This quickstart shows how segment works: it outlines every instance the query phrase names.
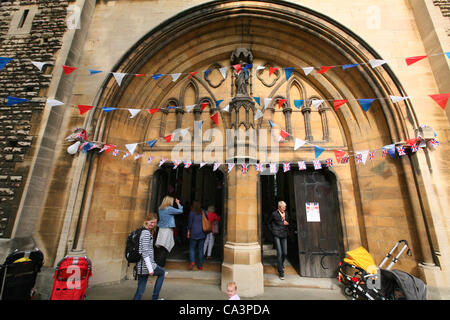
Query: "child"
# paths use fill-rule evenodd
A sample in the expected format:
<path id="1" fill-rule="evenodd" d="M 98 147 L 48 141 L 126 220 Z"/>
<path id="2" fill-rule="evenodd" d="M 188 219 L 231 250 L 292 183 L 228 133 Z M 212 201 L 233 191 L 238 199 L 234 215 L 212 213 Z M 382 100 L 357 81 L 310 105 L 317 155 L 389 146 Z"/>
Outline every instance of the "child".
<path id="1" fill-rule="evenodd" d="M 237 293 L 237 286 L 235 282 L 229 282 L 227 285 L 227 294 L 229 298 L 229 300 L 240 300 L 240 298 Z"/>

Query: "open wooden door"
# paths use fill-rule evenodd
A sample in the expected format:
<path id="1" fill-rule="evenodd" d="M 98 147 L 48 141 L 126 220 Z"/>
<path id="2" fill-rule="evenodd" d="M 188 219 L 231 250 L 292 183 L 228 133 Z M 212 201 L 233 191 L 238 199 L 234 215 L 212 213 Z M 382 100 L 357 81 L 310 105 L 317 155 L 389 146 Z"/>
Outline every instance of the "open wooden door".
<path id="1" fill-rule="evenodd" d="M 327 169 L 317 170 L 308 170 L 296 172 L 294 176 L 294 183 L 298 233 L 299 263 L 300 275 L 306 277 L 335 277 L 338 264 L 342 257 L 343 250 L 337 193 L 337 189 L 335 176 Z"/>

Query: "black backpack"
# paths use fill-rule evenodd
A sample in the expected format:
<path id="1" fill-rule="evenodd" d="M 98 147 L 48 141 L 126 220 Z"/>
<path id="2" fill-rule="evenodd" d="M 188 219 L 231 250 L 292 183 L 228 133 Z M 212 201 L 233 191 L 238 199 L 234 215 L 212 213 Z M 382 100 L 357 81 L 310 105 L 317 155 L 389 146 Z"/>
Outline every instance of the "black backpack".
<path id="1" fill-rule="evenodd" d="M 139 252 L 139 245 L 141 233 L 145 228 L 141 227 L 131 232 L 128 236 L 126 244 L 125 255 L 126 258 L 129 263 L 137 263 L 141 259 L 141 255 Z"/>

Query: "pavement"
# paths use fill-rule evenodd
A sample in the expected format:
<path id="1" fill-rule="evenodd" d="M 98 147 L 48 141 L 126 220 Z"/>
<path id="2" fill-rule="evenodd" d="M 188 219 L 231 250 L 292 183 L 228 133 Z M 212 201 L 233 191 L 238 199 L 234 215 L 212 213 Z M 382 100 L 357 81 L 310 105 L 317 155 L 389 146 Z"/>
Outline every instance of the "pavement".
<path id="1" fill-rule="evenodd" d="M 312 278 L 306 278 L 295 275 L 286 275 L 284 280 L 280 280 L 276 274 L 265 274 L 265 285 L 263 294 L 255 297 L 245 297 L 241 295 L 241 300 L 349 300 L 343 295 L 341 287 L 336 279 Z M 198 271 L 174 270 L 168 269 L 160 294 L 160 298 L 167 300 L 228 300 L 227 294 L 221 291 L 220 282 L 220 272 L 210 271 Z M 137 281 L 133 280 L 124 280 L 119 283 L 107 285 L 102 285 L 90 286 L 87 290 L 87 300 L 132 300 L 137 286 Z M 150 277 L 148 285 L 142 300 L 151 300 L 155 277 Z"/>

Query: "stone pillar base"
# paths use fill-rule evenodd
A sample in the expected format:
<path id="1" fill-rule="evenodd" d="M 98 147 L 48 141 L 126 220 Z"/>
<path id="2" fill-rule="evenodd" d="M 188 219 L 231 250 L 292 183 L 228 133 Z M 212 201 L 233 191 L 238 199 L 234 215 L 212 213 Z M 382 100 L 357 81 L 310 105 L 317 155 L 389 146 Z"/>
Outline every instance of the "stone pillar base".
<path id="1" fill-rule="evenodd" d="M 228 243 L 225 244 L 224 253 L 224 263 L 222 264 L 221 285 L 221 290 L 226 293 L 228 282 L 232 281 L 236 282 L 238 289 L 238 295 L 242 297 L 255 297 L 264 293 L 264 277 L 263 266 L 261 262 L 261 249 L 259 244 L 255 243 L 246 244 L 246 243 Z"/>
<path id="2" fill-rule="evenodd" d="M 450 289 L 448 277 L 445 274 L 439 267 L 435 265 L 431 265 L 423 263 L 418 264 L 420 274 L 421 272 L 421 277 L 425 282 L 427 286 L 427 299 L 432 300 L 450 300 Z"/>

